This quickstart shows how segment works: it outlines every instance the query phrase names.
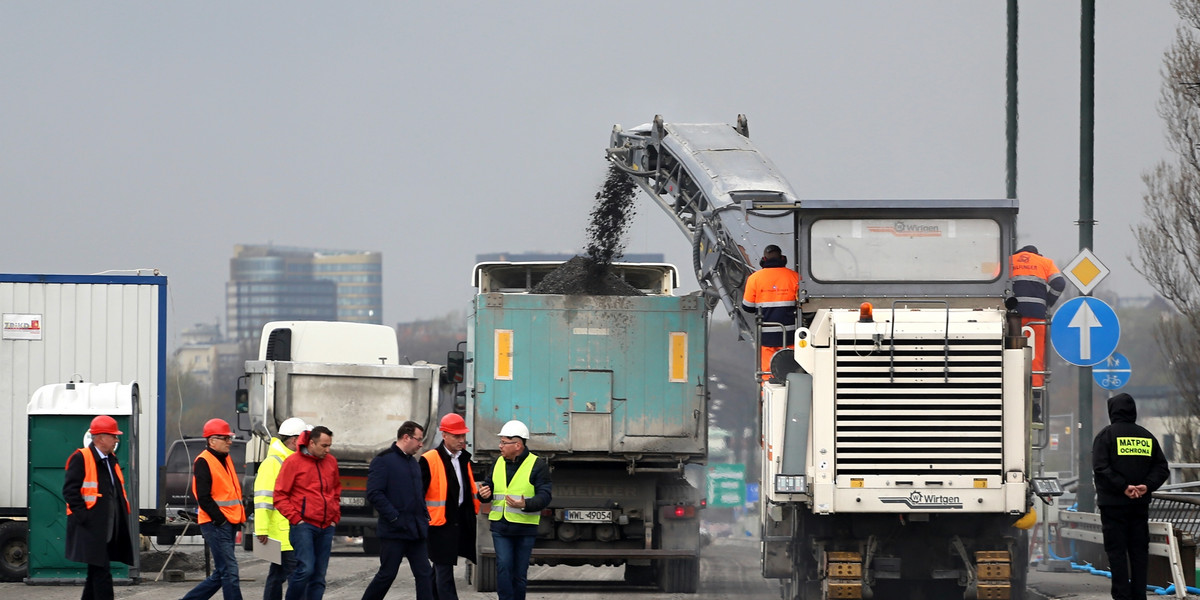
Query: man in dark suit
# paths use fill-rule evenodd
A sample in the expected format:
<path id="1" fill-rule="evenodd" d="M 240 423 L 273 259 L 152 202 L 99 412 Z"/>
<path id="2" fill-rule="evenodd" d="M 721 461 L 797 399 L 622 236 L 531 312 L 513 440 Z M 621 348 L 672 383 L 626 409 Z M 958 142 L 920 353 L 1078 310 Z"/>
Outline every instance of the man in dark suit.
<path id="1" fill-rule="evenodd" d="M 100 415 L 92 420 L 89 430 L 93 440 L 87 447 L 76 450 L 67 460 L 63 494 L 67 507 L 67 530 L 64 556 L 69 560 L 88 564 L 87 575 L 82 595 L 82 600 L 112 600 L 114 594 L 110 563 L 115 560 L 130 565 L 134 564 L 134 545 L 130 529 L 130 506 L 126 496 L 123 474 L 114 453 L 121 432 L 112 416 Z"/>
<path id="2" fill-rule="evenodd" d="M 471 466 L 471 453 L 466 450 L 466 435 L 469 431 L 462 416 L 450 412 L 441 419 L 439 428 L 443 438 L 439 446 L 424 453 L 419 460 L 425 493 L 425 499 L 430 518 L 428 534 L 428 553 L 434 567 L 434 596 L 436 600 L 458 600 L 454 578 L 454 569 L 459 555 L 475 563 L 475 519 L 480 507 L 476 485 Z"/>

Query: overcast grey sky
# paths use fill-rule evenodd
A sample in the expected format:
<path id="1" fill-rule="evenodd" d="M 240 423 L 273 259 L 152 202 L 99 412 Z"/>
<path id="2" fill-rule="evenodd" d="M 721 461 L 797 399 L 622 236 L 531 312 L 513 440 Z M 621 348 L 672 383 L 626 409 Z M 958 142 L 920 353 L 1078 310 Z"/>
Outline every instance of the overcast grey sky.
<path id="1" fill-rule="evenodd" d="M 476 253 L 503 251 L 574 251 L 583 245 L 589 210 L 606 168 L 604 151 L 612 125 L 635 126 L 659 114 L 674 122 L 732 122 L 738 113 L 748 114 L 752 139 L 775 162 L 801 197 L 1002 197 L 1005 192 L 1005 3 L 1001 1 L 792 2 L 685 2 L 5 2 L 0 5 L 0 189 L 5 211 L 0 246 L 4 272 L 86 274 L 110 269 L 159 268 L 169 279 L 171 344 L 181 327 L 222 319 L 229 257 L 237 243 L 376 250 L 384 254 L 384 323 L 440 316 L 469 304 L 471 271 Z M 1157 110 L 1162 55 L 1179 21 L 1167 2 L 1100 1 L 1096 21 L 1096 253 L 1114 272 L 1104 286 L 1128 296 L 1151 292 L 1125 259 L 1135 248 L 1129 225 L 1141 218 L 1142 173 L 1166 154 Z M 1020 237 L 1064 265 L 1078 250 L 1079 2 L 1021 2 L 1019 191 Z M 660 210 L 642 197 L 628 252 L 662 252 L 686 274 L 684 292 L 694 288 L 688 244 Z"/>

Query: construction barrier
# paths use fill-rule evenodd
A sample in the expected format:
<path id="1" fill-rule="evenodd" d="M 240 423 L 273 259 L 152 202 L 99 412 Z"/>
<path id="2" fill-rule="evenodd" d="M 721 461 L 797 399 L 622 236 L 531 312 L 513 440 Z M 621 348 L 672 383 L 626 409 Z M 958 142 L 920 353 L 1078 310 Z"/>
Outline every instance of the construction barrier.
<path id="1" fill-rule="evenodd" d="M 1168 566 L 1174 597 L 1186 599 L 1188 580 L 1185 576 L 1179 541 L 1172 523 L 1165 521 L 1149 521 L 1150 540 L 1149 547 L 1149 556 L 1165 557 Z M 1059 513 L 1060 522 L 1058 533 L 1061 538 L 1103 545 L 1103 539 L 1100 514 L 1070 511 L 1063 511 Z M 1189 565 L 1187 571 L 1194 574 L 1194 566 Z M 1194 565 L 1194 548 L 1191 556 Z"/>

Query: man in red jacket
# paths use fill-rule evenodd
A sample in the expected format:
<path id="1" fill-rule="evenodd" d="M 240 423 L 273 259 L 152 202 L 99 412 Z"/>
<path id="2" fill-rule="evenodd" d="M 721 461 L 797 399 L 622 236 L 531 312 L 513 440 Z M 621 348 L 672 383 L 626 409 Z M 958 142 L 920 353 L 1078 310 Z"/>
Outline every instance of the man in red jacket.
<path id="1" fill-rule="evenodd" d="M 341 487 L 337 460 L 329 451 L 332 444 L 332 431 L 319 425 L 300 437 L 300 450 L 285 459 L 276 480 L 274 492 L 274 506 L 291 524 L 289 535 L 297 565 L 289 578 L 286 600 L 322 600 L 325 589 L 325 578 L 332 547 L 335 526 L 340 520 L 340 503 Z"/>

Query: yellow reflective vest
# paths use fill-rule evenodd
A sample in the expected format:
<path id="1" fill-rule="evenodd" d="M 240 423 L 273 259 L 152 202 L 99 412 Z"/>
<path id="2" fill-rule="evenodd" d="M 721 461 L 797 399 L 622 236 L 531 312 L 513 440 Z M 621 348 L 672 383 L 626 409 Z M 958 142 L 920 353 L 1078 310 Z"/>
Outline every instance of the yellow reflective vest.
<path id="1" fill-rule="evenodd" d="M 274 506 L 274 489 L 276 480 L 284 460 L 293 453 L 277 438 L 273 438 L 266 459 L 260 464 L 254 483 L 254 532 L 255 536 L 264 535 L 281 543 L 281 551 L 292 551 L 289 539 L 290 526 L 288 521 Z"/>
<path id="2" fill-rule="evenodd" d="M 506 462 L 503 458 L 498 459 L 493 470 L 492 484 L 493 490 L 492 506 L 488 516 L 489 520 L 494 521 L 505 520 L 515 523 L 538 525 L 540 518 L 540 512 L 526 512 L 519 508 L 509 507 L 505 501 L 507 496 L 520 496 L 525 498 L 534 497 L 536 490 L 531 480 L 532 469 L 538 457 L 534 454 L 529 453 L 512 478 L 511 482 L 507 481 Z"/>

